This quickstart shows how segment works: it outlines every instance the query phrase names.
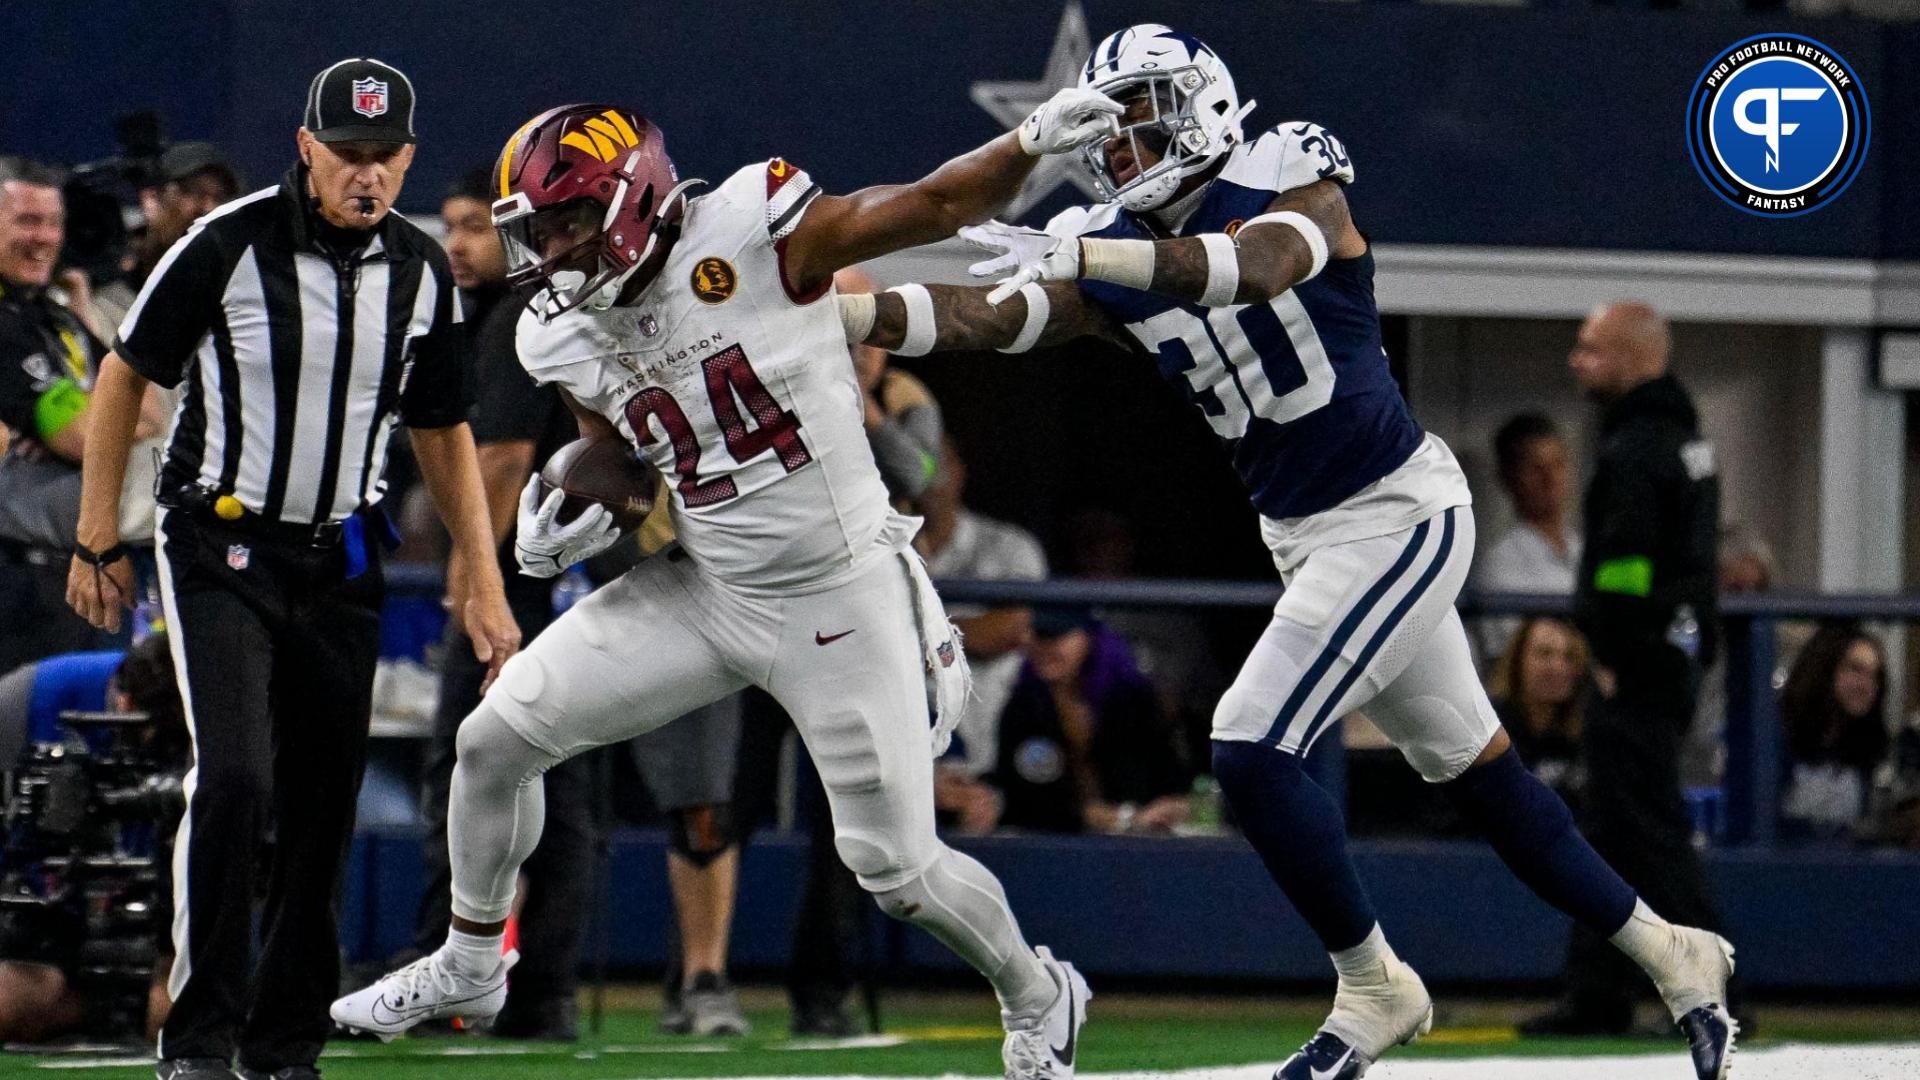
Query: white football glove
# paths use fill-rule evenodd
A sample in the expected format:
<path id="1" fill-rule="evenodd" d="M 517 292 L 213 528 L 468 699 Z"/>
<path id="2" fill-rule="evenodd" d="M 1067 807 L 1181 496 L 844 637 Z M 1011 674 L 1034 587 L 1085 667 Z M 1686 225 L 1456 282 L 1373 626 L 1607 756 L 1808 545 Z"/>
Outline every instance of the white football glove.
<path id="1" fill-rule="evenodd" d="M 976 278 L 995 278 L 1016 270 L 1023 264 L 1036 261 L 1052 247 L 1057 238 L 1043 231 L 992 220 L 980 224 L 959 228 L 957 236 L 970 247 L 990 253 L 995 257 L 972 263 L 967 270 Z"/>
<path id="2" fill-rule="evenodd" d="M 1090 89 L 1071 87 L 1059 91 L 1027 117 L 1018 130 L 1019 145 L 1028 155 L 1039 156 L 1071 152 L 1099 139 L 1115 136 L 1119 133 L 1118 117 L 1124 113 L 1124 107 L 1100 92 Z"/>
<path id="3" fill-rule="evenodd" d="M 555 488 L 542 503 L 540 496 L 541 479 L 534 475 L 523 490 L 519 504 L 515 555 L 522 572 L 532 577 L 549 578 L 557 576 L 570 567 L 603 551 L 618 541 L 620 534 L 611 512 L 603 505 L 593 504 L 570 523 L 556 524 L 555 519 L 567 494 Z"/>
<path id="4" fill-rule="evenodd" d="M 1079 278 L 1082 265 L 1080 240 L 1077 236 L 1054 240 L 1038 257 L 1023 260 L 1016 272 L 1001 281 L 986 297 L 989 304 L 996 306 L 1017 293 L 1027 284 L 1060 281 L 1071 281 Z"/>

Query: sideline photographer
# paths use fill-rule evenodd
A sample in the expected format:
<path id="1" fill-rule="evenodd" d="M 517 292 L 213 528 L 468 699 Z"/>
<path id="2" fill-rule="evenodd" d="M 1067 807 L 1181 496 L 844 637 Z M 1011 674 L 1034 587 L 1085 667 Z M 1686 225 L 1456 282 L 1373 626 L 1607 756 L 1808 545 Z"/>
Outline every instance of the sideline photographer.
<path id="1" fill-rule="evenodd" d="M 8 825 L 0 869 L 0 1042 L 43 1042 L 78 1033 L 89 1038 L 153 1038 L 166 1014 L 165 974 L 171 964 L 169 892 L 164 873 L 182 804 L 179 786 L 188 764 L 188 741 L 166 637 L 154 633 L 109 666 L 110 653 L 53 657 L 0 678 L 0 732 L 33 732 L 28 752 L 20 757 L 8 798 Z M 78 723 L 59 730 L 60 712 L 104 709 L 111 713 L 146 714 L 142 723 Z"/>

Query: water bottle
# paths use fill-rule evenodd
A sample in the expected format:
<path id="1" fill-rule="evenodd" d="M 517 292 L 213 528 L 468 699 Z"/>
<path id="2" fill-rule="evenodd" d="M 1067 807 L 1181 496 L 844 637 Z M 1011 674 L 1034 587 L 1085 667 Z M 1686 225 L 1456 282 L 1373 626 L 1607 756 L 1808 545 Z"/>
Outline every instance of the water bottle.
<path id="1" fill-rule="evenodd" d="M 562 614 L 594 591 L 594 585 L 582 566 L 576 565 L 567 570 L 555 585 L 552 596 L 553 611 L 556 617 Z"/>
<path id="2" fill-rule="evenodd" d="M 1195 779 L 1191 792 L 1189 825 L 1192 831 L 1205 833 L 1218 832 L 1222 825 L 1220 786 L 1214 777 L 1203 774 Z"/>
<path id="3" fill-rule="evenodd" d="M 1665 639 L 1668 644 L 1679 650 L 1691 660 L 1698 657 L 1701 641 L 1700 626 L 1692 606 L 1683 604 L 1677 610 L 1667 629 Z"/>

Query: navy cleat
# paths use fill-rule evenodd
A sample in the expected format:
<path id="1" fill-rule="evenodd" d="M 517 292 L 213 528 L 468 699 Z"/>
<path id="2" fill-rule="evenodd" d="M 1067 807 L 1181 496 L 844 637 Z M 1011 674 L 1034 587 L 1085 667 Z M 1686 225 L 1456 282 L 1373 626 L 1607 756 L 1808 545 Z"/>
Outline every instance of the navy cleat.
<path id="1" fill-rule="evenodd" d="M 1694 1008 L 1676 1021 L 1689 1040 L 1691 1054 L 1698 1080 L 1725 1080 L 1730 1071 L 1739 1027 L 1723 1004 L 1713 1004 Z"/>
<path id="2" fill-rule="evenodd" d="M 1322 1030 L 1274 1073 L 1274 1080 L 1359 1080 L 1373 1063 L 1371 1059 L 1358 1052 L 1336 1034 Z"/>

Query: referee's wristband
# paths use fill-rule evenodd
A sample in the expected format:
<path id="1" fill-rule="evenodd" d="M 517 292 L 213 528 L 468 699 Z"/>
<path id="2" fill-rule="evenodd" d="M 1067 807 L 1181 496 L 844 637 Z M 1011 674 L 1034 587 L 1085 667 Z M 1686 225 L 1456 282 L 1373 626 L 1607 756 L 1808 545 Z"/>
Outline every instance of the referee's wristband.
<path id="1" fill-rule="evenodd" d="M 97 568 L 106 566 L 128 556 L 129 548 L 124 542 L 118 543 L 100 552 L 95 552 L 84 545 L 76 542 L 73 552 L 74 556 L 84 562 Z"/>

